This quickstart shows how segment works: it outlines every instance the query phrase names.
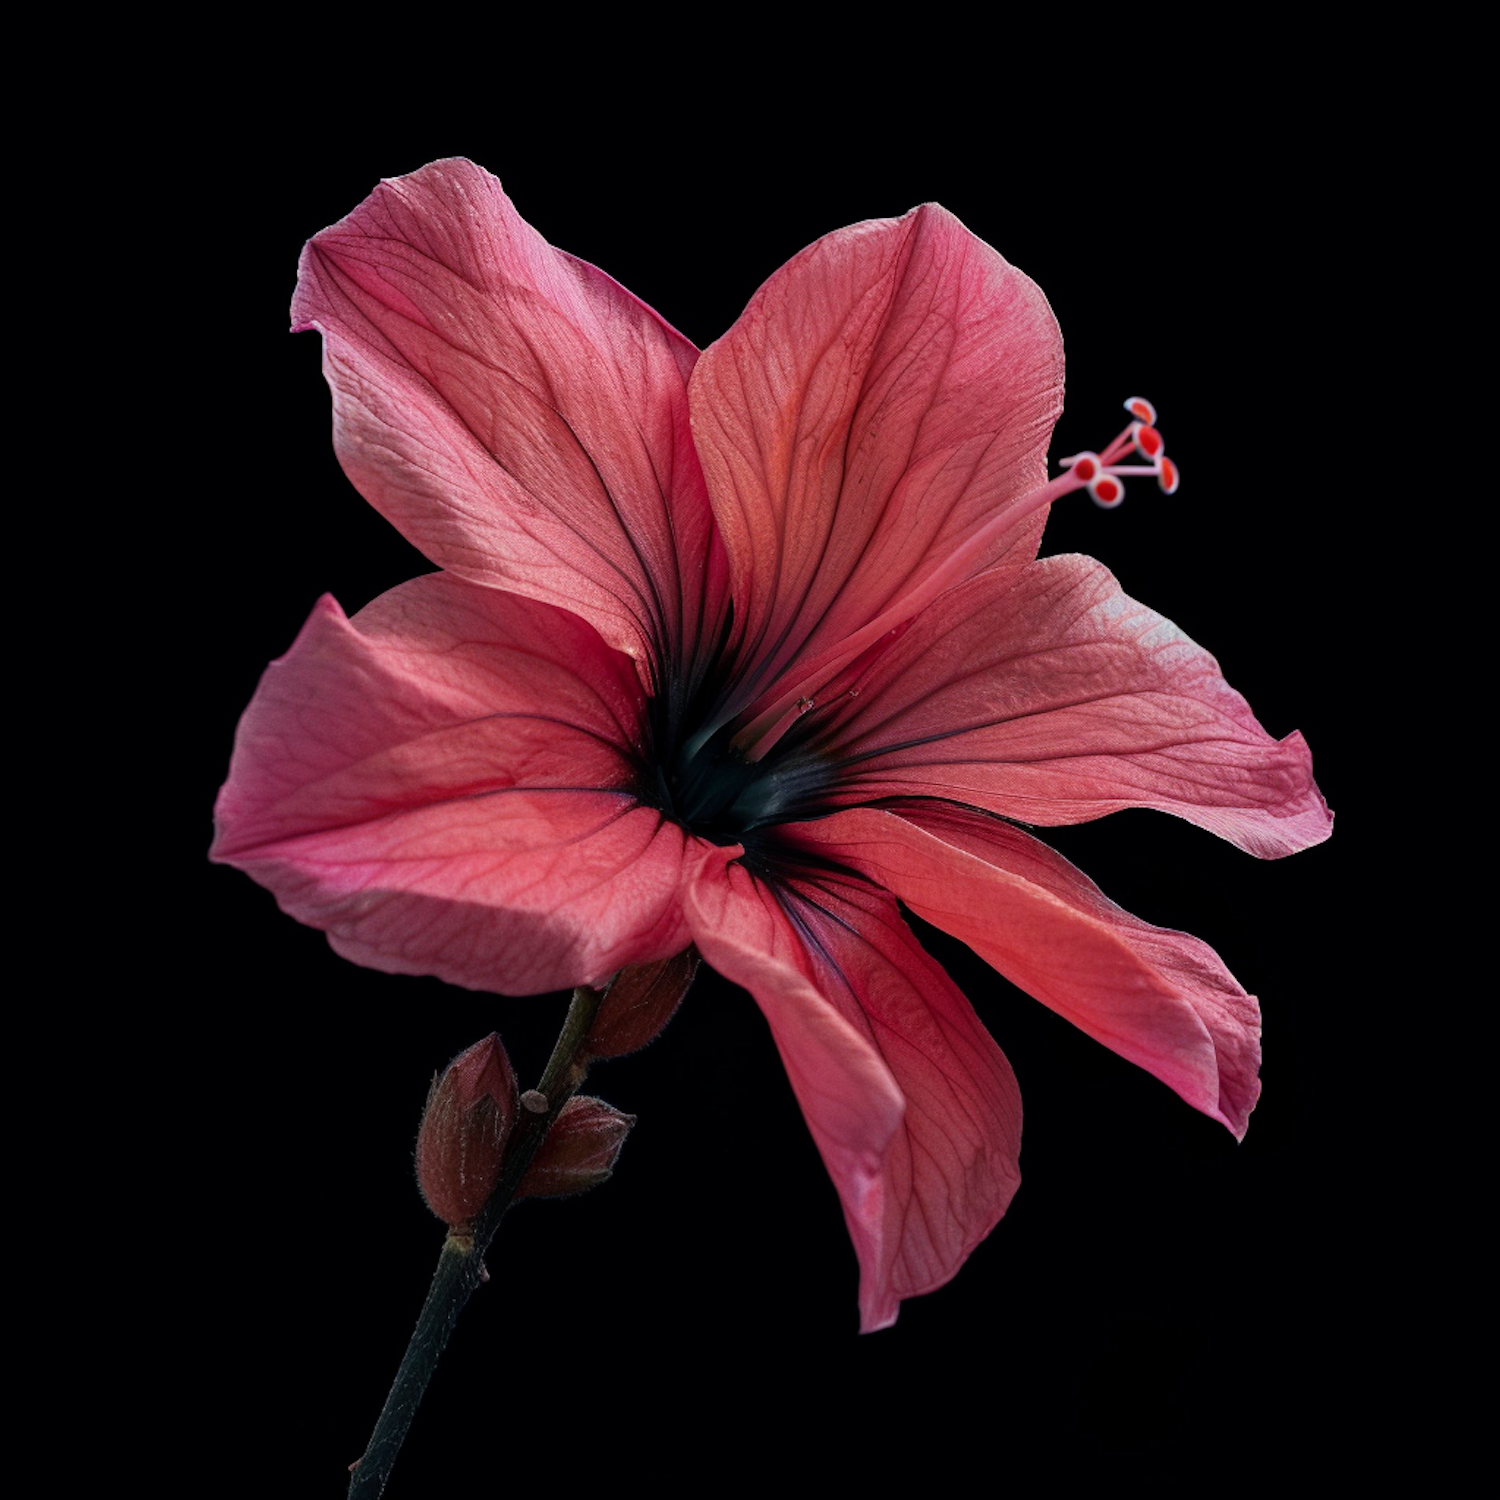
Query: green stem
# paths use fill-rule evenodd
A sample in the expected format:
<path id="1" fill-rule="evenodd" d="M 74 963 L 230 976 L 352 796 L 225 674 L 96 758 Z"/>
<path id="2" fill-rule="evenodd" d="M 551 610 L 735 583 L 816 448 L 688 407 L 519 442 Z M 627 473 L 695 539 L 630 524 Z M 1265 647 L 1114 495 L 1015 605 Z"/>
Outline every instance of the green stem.
<path id="1" fill-rule="evenodd" d="M 500 1179 L 469 1234 L 450 1234 L 444 1245 L 424 1306 L 365 1453 L 353 1468 L 347 1500 L 376 1500 L 382 1495 L 399 1451 L 461 1311 L 482 1279 L 484 1257 L 530 1165 L 559 1111 L 582 1083 L 590 1060 L 580 1050 L 601 998 L 599 992 L 580 986 L 574 993 L 561 1033 L 535 1092 L 546 1099 L 543 1109 L 520 1109 Z"/>

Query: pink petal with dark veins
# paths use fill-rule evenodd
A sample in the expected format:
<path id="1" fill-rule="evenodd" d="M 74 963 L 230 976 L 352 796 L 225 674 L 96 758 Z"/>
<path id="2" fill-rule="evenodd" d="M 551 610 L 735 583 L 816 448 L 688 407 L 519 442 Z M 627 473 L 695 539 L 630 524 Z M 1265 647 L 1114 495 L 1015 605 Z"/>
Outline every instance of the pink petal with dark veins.
<path id="1" fill-rule="evenodd" d="M 763 692 L 786 665 L 834 647 L 915 586 L 1002 507 L 1044 483 L 1047 443 L 1062 402 L 1063 343 L 1041 290 L 940 207 L 929 203 L 896 220 L 867 221 L 826 236 L 795 257 L 763 285 L 732 329 L 701 356 L 690 382 L 693 430 L 729 556 L 746 694 Z M 970 570 L 1034 559 L 1045 515 L 1040 512 L 997 538 Z"/>
<path id="2" fill-rule="evenodd" d="M 239 727 L 229 778 L 218 799 L 213 858 L 244 870 L 270 889 L 286 912 L 323 931 L 343 956 L 389 972 L 431 974 L 470 988 L 527 994 L 606 979 L 624 964 L 659 960 L 688 946 L 677 901 L 684 853 L 693 840 L 633 796 L 645 701 L 632 665 L 575 615 L 519 597 L 434 574 L 398 587 L 348 621 L 331 598 L 322 599 L 288 654 L 269 667 Z"/>
<path id="3" fill-rule="evenodd" d="M 662 663 L 712 637 L 726 603 L 726 574 L 689 428 L 685 382 L 697 356 L 691 344 L 601 271 L 551 247 L 518 215 L 495 177 L 457 158 L 382 184 L 345 219 L 314 237 L 304 251 L 292 313 L 294 325 L 324 333 L 324 369 L 334 397 L 336 450 L 347 473 L 368 500 L 433 561 L 463 577 L 570 608 L 588 619 L 610 643 L 631 654 L 648 685 Z"/>
<path id="4" fill-rule="evenodd" d="M 712 967 L 750 991 L 766 1016 L 805 1117 L 840 1197 L 861 1268 L 860 1312 L 864 1332 L 894 1323 L 900 1300 L 943 1286 L 1003 1214 L 1019 1184 L 1020 1098 L 1010 1066 L 961 993 L 917 944 L 890 897 L 854 875 L 818 872 L 778 876 L 775 887 L 722 858 L 707 860 L 685 889 L 684 906 L 694 939 Z"/>
<path id="5" fill-rule="evenodd" d="M 807 721 L 814 744 L 840 764 L 837 799 L 851 804 L 904 795 L 942 796 L 1036 825 L 1076 824 L 1128 806 L 1153 807 L 1188 819 L 1262 857 L 1282 856 L 1325 839 L 1332 819 L 1312 777 L 1310 755 L 1299 733 L 1277 742 L 1260 726 L 1243 697 L 1228 686 L 1213 658 L 1168 620 L 1124 595 L 1108 570 L 1088 557 L 1060 556 L 1040 560 L 1017 576 L 985 575 L 938 597 L 860 678 L 857 695 L 823 707 Z"/>
<path id="6" fill-rule="evenodd" d="M 910 801 L 888 810 L 857 808 L 786 830 L 791 842 L 861 872 L 899 897 L 914 913 L 961 940 L 1018 986 L 1116 1052 L 1151 1072 L 1194 1106 L 1242 1137 L 1259 1092 L 1259 1010 L 1210 947 L 1187 934 L 1154 927 L 1122 910 L 1061 856 L 997 817 L 936 801 Z"/>

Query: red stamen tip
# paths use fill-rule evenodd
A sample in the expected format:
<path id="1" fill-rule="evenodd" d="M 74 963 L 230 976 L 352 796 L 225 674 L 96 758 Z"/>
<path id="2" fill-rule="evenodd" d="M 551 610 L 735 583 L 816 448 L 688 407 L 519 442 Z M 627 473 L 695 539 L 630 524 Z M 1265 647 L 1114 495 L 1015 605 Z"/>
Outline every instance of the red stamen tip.
<path id="1" fill-rule="evenodd" d="M 1133 432 L 1133 441 L 1137 451 L 1150 460 L 1155 460 L 1164 453 L 1164 441 L 1161 434 L 1155 427 L 1148 425 L 1138 425 Z"/>
<path id="2" fill-rule="evenodd" d="M 1093 482 L 1100 470 L 1100 463 L 1097 454 L 1087 452 L 1076 456 L 1071 468 L 1072 475 L 1085 482 Z"/>
<path id="3" fill-rule="evenodd" d="M 1141 397 L 1130 397 L 1124 403 L 1125 409 L 1140 421 L 1149 425 L 1155 425 L 1157 418 L 1156 409 L 1150 401 Z"/>
<path id="4" fill-rule="evenodd" d="M 1180 483 L 1180 474 L 1177 466 L 1171 458 L 1162 457 L 1159 464 L 1158 483 L 1161 491 L 1169 495 L 1176 492 Z"/>
<path id="5" fill-rule="evenodd" d="M 1088 484 L 1089 492 L 1095 503 L 1104 508 L 1113 508 L 1119 505 L 1124 497 L 1124 487 L 1122 482 L 1113 476 L 1101 473 Z"/>

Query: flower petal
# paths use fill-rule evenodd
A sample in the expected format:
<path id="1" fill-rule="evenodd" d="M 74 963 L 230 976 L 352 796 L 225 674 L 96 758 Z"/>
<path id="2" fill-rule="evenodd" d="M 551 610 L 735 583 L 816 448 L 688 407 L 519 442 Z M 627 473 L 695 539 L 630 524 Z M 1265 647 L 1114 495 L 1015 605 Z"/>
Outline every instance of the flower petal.
<path id="1" fill-rule="evenodd" d="M 495 178 L 468 161 L 448 159 L 382 184 L 349 216 L 311 239 L 304 252 L 292 312 L 294 326 L 324 333 L 324 370 L 334 396 L 336 450 L 347 473 L 366 498 L 434 562 L 464 577 L 574 609 L 635 660 L 646 682 L 674 649 L 712 636 L 723 611 L 726 577 L 689 428 L 685 383 L 697 354 L 691 344 L 601 271 L 550 247 L 517 213 Z"/>
<path id="2" fill-rule="evenodd" d="M 811 749 L 840 763 L 837 800 L 854 804 L 902 794 L 947 797 L 1034 825 L 1074 824 L 1131 806 L 1153 807 L 1188 819 L 1262 857 L 1277 857 L 1319 842 L 1331 832 L 1331 815 L 1312 778 L 1309 752 L 1299 733 L 1277 742 L 1258 723 L 1245 700 L 1225 682 L 1214 659 L 1168 620 L 1125 596 L 1108 569 L 1086 557 L 1057 556 L 1033 564 L 1015 579 L 987 575 L 954 589 L 931 604 L 861 678 L 857 695 L 808 718 Z"/>
<path id="3" fill-rule="evenodd" d="M 644 697 L 631 665 L 575 615 L 518 597 L 435 574 L 394 589 L 350 620 L 325 596 L 287 655 L 269 667 L 239 727 L 228 780 L 218 799 L 213 859 L 236 865 L 272 891 L 286 912 L 323 931 L 343 956 L 389 972 L 432 974 L 470 988 L 525 994 L 602 980 L 625 964 L 657 960 L 686 947 L 677 896 L 687 836 L 632 795 Z"/>
<path id="4" fill-rule="evenodd" d="M 709 963 L 751 992 L 766 1016 L 806 1119 L 839 1195 L 861 1267 L 861 1327 L 866 1332 L 895 1322 L 899 1301 L 944 1285 L 1003 1214 L 1019 1184 L 1020 1098 L 1010 1066 L 963 996 L 914 939 L 888 896 L 847 873 L 807 870 L 769 884 L 738 864 L 707 861 L 684 890 L 684 909 L 695 940 Z"/>
<path id="5" fill-rule="evenodd" d="M 939 802 L 913 802 L 886 809 L 858 808 L 788 830 L 805 847 L 858 871 L 887 888 L 921 918 L 962 940 L 1015 984 L 1130 1061 L 1150 1071 L 1191 1104 L 1242 1137 L 1259 1092 L 1259 1009 L 1207 945 L 1186 934 L 1155 927 L 1125 912 L 1060 855 L 995 816 Z"/>
<path id="6" fill-rule="evenodd" d="M 701 356 L 690 382 L 693 430 L 729 557 L 744 669 L 757 693 L 794 658 L 834 646 L 914 587 L 1002 506 L 1045 483 L 1045 452 L 1062 398 L 1063 343 L 1042 291 L 941 207 L 929 203 L 896 220 L 867 221 L 826 236 L 795 257 L 760 288 L 732 329 Z M 1037 513 L 986 550 L 971 569 L 1034 559 L 1045 513 Z"/>

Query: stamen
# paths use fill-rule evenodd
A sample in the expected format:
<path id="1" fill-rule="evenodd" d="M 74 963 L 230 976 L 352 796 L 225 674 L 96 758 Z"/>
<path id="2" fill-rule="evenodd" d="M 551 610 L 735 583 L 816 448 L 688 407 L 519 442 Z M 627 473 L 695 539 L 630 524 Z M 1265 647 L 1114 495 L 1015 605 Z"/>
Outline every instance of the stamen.
<path id="1" fill-rule="evenodd" d="M 830 706 L 849 689 L 829 691 L 836 678 L 856 661 L 862 665 L 890 643 L 881 639 L 905 626 L 928 602 L 958 581 L 999 536 L 1014 529 L 1024 518 L 1074 490 L 1086 488 L 1094 502 L 1104 508 L 1115 508 L 1124 500 L 1126 476 L 1154 476 L 1163 493 L 1174 494 L 1181 480 L 1176 463 L 1166 457 L 1164 438 L 1156 426 L 1156 408 L 1146 398 L 1135 396 L 1123 403 L 1133 419 L 1100 454 L 1087 449 L 1059 460 L 1063 473 L 1004 507 L 960 545 L 934 571 L 862 629 L 800 666 L 792 683 L 779 682 L 742 711 L 732 743 L 748 762 L 757 761 L 803 716 L 821 702 Z M 1132 466 L 1120 461 L 1133 453 L 1148 461 Z M 713 728 L 729 720 L 726 714 Z"/>
<path id="2" fill-rule="evenodd" d="M 1064 458 L 1060 462 L 1066 473 L 1083 483 L 1096 503 L 1105 508 L 1115 508 L 1124 498 L 1123 478 L 1127 476 L 1154 476 L 1164 493 L 1174 493 L 1180 481 L 1177 465 L 1166 457 L 1164 438 L 1155 425 L 1156 415 L 1155 406 L 1143 397 L 1131 397 L 1123 404 L 1135 419 L 1099 455 L 1087 451 Z M 1128 465 L 1118 462 L 1132 452 L 1149 461 L 1144 465 Z"/>

